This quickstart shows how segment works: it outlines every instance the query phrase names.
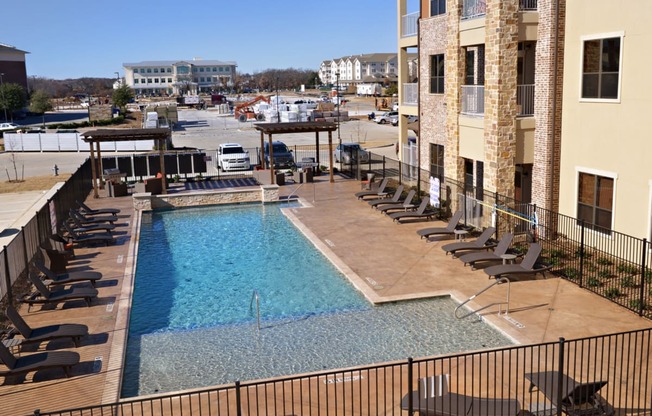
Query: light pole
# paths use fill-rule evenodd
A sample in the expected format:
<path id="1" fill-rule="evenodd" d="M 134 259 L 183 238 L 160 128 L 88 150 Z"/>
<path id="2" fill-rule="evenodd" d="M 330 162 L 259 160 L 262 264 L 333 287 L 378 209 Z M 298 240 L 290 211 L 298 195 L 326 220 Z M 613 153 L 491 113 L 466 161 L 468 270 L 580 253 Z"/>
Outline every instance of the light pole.
<path id="1" fill-rule="evenodd" d="M 338 144 L 341 145 L 340 130 L 340 110 L 341 100 L 339 94 L 339 78 L 340 74 L 338 70 L 335 74 L 336 78 L 336 87 L 337 109 L 337 126 L 338 140 Z"/>
<path id="2" fill-rule="evenodd" d="M 8 121 L 7 116 L 7 111 L 5 99 L 3 83 L 3 79 L 4 73 L 0 73 L 0 90 L 2 93 L 2 103 L 4 111 L 4 120 L 7 121 Z"/>

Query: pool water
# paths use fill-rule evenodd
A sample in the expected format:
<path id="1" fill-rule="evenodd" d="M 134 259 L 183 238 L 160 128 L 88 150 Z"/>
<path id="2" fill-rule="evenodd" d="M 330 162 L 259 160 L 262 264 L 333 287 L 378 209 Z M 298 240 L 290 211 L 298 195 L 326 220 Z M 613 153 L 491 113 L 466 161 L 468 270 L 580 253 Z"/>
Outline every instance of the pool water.
<path id="1" fill-rule="evenodd" d="M 280 206 L 257 204 L 184 209 L 143 214 L 134 294 L 123 382 L 122 396 L 127 397 L 305 372 L 416 357 L 508 345 L 510 341 L 483 323 L 473 319 L 457 320 L 452 316 L 456 304 L 448 298 L 403 302 L 373 307 L 281 213 Z M 254 291 L 259 295 L 261 330 L 257 325 Z"/>

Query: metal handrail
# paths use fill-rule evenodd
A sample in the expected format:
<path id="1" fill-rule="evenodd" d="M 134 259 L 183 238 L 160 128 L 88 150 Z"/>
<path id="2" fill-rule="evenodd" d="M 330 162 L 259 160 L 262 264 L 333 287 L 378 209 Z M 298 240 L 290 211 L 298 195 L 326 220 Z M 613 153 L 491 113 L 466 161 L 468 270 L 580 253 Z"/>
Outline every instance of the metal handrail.
<path id="1" fill-rule="evenodd" d="M 260 307 L 259 296 L 258 292 L 254 288 L 250 304 L 250 313 L 255 299 L 256 304 L 257 318 L 257 327 L 259 331 L 260 329 Z"/>
<path id="2" fill-rule="evenodd" d="M 509 304 L 511 287 L 511 283 L 509 279 L 505 277 L 501 277 L 477 293 L 472 296 L 462 303 L 455 308 L 454 315 L 457 319 L 461 319 L 467 317 L 487 308 L 495 304 L 490 304 L 475 311 L 471 311 L 467 314 L 462 316 L 458 316 L 458 310 L 466 304 L 491 288 L 497 285 L 504 283 L 508 283 L 507 298 L 505 303 L 506 305 L 506 309 L 504 315 L 508 315 L 509 311 Z M 502 308 L 503 302 L 498 303 L 499 307 L 499 315 L 501 315 Z"/>

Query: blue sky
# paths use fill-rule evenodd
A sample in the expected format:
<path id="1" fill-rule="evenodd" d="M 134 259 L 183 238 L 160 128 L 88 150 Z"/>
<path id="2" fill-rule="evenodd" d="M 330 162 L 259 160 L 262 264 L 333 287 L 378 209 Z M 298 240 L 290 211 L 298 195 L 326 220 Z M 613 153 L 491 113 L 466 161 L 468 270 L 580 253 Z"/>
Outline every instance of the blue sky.
<path id="1" fill-rule="evenodd" d="M 132 1 L 118 0 L 22 0 L 3 2 L 0 42 L 30 52 L 27 56 L 27 75 L 58 79 L 88 77 L 115 77 L 115 72 L 124 73 L 122 63 L 129 62 L 201 58 L 237 62 L 239 72 L 251 73 L 270 68 L 296 68 L 317 70 L 322 60 L 357 54 L 380 52 L 397 52 L 396 27 L 396 0 L 197 0 L 193 1 L 147 0 Z"/>

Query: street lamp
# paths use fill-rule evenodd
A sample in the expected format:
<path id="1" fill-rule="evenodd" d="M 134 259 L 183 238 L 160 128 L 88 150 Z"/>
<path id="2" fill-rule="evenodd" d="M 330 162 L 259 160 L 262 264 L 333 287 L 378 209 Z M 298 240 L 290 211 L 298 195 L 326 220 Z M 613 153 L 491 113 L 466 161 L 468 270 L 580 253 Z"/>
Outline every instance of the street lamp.
<path id="1" fill-rule="evenodd" d="M 3 78 L 1 78 L 5 75 L 4 73 L 0 73 L 0 90 L 2 93 L 2 103 L 4 111 L 4 120 L 7 121 L 8 121 L 7 115 L 7 111 L 5 99 L 3 84 Z"/>

